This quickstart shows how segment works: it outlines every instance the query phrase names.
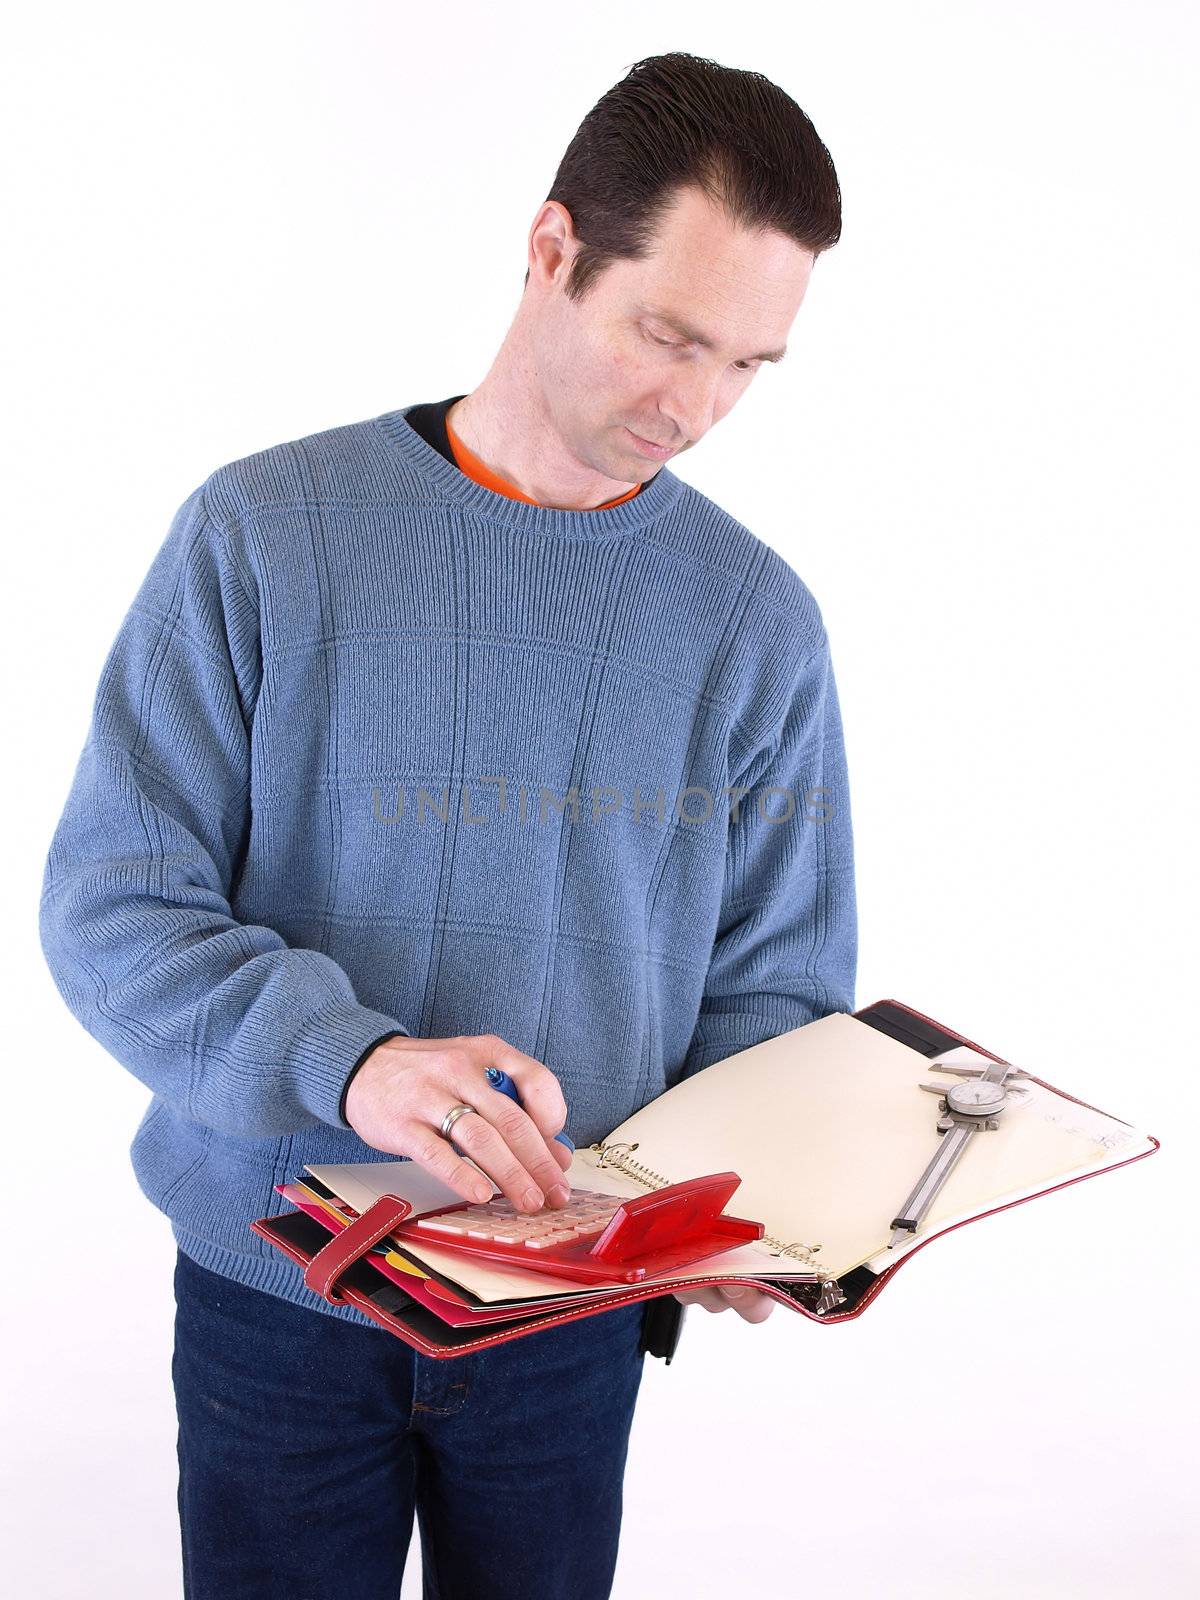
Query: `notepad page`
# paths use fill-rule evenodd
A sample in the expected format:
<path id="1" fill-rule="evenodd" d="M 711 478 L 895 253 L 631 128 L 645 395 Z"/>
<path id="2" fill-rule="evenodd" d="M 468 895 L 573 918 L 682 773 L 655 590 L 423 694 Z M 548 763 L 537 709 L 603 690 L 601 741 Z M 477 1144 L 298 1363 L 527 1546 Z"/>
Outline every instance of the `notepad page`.
<path id="1" fill-rule="evenodd" d="M 761 1221 L 776 1240 L 819 1246 L 815 1260 L 839 1277 L 887 1247 L 891 1223 L 940 1145 L 937 1098 L 919 1088 L 920 1083 L 957 1080 L 931 1071 L 930 1059 L 849 1014 L 835 1013 L 717 1062 L 669 1090 L 614 1129 L 606 1143 L 638 1141 L 632 1159 L 673 1182 L 729 1168 L 743 1178 L 725 1210 Z M 1078 1116 L 1059 1118 L 1006 1109 L 996 1130 L 976 1133 L 926 1215 L 918 1236 L 926 1236 L 947 1219 L 978 1215 L 1012 1192 L 1036 1191 L 1106 1155 Z M 1054 1101 L 1079 1113 L 1070 1100 L 1054 1094 Z M 767 1251 L 762 1241 L 746 1249 Z"/>

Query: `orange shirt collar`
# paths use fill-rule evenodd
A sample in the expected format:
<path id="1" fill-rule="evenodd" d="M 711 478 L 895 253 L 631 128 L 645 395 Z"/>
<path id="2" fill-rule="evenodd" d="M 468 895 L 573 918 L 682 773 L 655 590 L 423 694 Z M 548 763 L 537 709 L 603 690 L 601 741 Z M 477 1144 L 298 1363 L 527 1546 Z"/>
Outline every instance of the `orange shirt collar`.
<path id="1" fill-rule="evenodd" d="M 454 432 L 447 417 L 445 421 L 446 434 L 458 468 L 475 481 L 496 492 L 532 505 L 540 504 L 524 494 L 513 485 L 495 473 L 477 456 L 472 452 Z M 597 507 L 588 509 L 599 510 L 617 506 L 630 499 L 640 491 L 642 484 L 636 484 L 629 491 Z"/>

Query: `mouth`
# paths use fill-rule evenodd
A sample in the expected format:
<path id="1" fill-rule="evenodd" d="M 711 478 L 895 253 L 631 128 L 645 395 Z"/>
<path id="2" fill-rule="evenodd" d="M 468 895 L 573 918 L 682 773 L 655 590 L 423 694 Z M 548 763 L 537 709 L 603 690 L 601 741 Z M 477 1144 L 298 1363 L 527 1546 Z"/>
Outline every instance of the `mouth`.
<path id="1" fill-rule="evenodd" d="M 640 452 L 657 459 L 664 459 L 674 453 L 675 447 L 670 445 L 663 445 L 639 435 L 626 427 L 626 431 Z"/>

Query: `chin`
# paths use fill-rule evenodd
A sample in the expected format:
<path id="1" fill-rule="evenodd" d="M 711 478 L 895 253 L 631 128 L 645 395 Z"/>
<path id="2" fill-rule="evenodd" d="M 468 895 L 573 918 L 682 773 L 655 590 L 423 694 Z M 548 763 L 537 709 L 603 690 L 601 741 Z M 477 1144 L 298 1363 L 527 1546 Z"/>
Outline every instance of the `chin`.
<path id="1" fill-rule="evenodd" d="M 645 481 L 656 470 L 655 464 L 640 457 L 634 451 L 627 455 L 621 451 L 611 458 L 598 448 L 595 454 L 585 458 L 595 471 L 616 482 L 627 484 Z"/>

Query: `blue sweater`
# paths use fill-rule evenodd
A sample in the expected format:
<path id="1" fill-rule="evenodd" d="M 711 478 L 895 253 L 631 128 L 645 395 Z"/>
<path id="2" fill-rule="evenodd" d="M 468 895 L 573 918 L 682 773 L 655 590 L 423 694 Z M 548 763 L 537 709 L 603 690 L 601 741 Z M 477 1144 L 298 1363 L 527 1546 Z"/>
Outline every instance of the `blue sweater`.
<path id="1" fill-rule="evenodd" d="M 438 453 L 397 411 L 269 448 L 217 469 L 183 501 L 104 662 L 86 742 L 46 862 L 39 926 L 45 958 L 70 1012 L 153 1096 L 131 1146 L 139 1186 L 170 1219 L 179 1248 L 207 1268 L 331 1315 L 367 1320 L 310 1295 L 293 1266 L 248 1230 L 251 1219 L 287 1208 L 272 1188 L 311 1163 L 381 1160 L 343 1121 L 341 1095 L 355 1066 L 381 1037 L 494 1033 L 545 1063 L 562 1082 L 574 1143 L 590 1144 L 690 1072 L 832 1011 L 852 1011 L 857 943 L 851 824 L 842 728 L 826 630 L 812 593 L 784 559 L 665 466 L 631 500 L 587 512 L 532 505 L 479 484 Z"/>

